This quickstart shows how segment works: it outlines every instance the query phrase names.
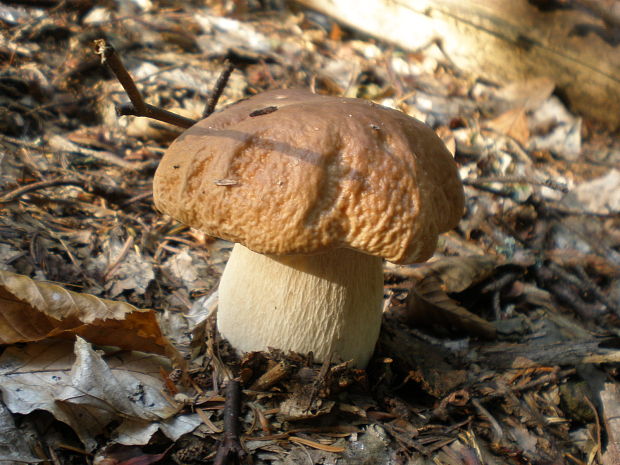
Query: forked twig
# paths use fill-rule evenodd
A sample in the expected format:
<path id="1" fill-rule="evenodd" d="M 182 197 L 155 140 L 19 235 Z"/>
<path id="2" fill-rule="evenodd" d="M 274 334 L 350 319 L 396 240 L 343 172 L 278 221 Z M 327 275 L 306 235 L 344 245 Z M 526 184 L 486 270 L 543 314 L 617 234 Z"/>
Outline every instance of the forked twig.
<path id="1" fill-rule="evenodd" d="M 112 46 L 107 43 L 104 39 L 97 39 L 95 42 L 95 53 L 101 56 L 102 62 L 107 64 L 123 87 L 129 98 L 132 104 L 121 106 L 118 110 L 120 115 L 130 115 L 146 117 L 171 124 L 183 128 L 188 128 L 195 124 L 195 120 L 181 116 L 176 114 L 149 104 L 145 103 L 143 98 L 135 83 Z"/>

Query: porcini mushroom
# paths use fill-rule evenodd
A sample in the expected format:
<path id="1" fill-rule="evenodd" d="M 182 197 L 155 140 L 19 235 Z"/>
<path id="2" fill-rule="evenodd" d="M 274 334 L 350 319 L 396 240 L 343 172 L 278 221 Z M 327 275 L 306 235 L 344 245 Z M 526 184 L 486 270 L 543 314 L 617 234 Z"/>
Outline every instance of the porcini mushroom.
<path id="1" fill-rule="evenodd" d="M 204 119 L 185 131 L 167 150 L 154 177 L 154 199 L 157 208 L 184 223 L 210 234 L 236 243 L 220 283 L 217 325 L 221 334 L 240 352 L 265 350 L 269 347 L 314 354 L 315 360 L 353 360 L 358 367 L 365 367 L 373 352 L 381 324 L 383 292 L 382 258 L 397 263 L 412 263 L 427 260 L 435 250 L 438 234 L 454 227 L 461 217 L 464 203 L 463 190 L 452 155 L 430 127 L 398 111 L 363 100 L 316 95 L 304 90 L 275 90 L 248 98 Z"/>

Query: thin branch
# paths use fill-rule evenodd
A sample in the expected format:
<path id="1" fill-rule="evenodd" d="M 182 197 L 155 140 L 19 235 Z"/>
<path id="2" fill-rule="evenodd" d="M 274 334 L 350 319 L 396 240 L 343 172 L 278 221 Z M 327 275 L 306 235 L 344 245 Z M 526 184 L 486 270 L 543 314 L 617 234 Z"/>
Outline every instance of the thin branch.
<path id="1" fill-rule="evenodd" d="M 492 435 L 494 445 L 495 444 L 499 444 L 504 435 L 503 429 L 499 423 L 487 409 L 483 407 L 481 403 L 478 399 L 474 398 L 471 401 L 474 406 L 478 411 L 480 415 L 488 420 L 491 425 Z"/>
<path id="2" fill-rule="evenodd" d="M 124 104 L 117 107 L 117 113 L 121 116 L 134 116 L 145 117 L 171 124 L 180 128 L 186 129 L 194 125 L 197 121 L 177 114 L 161 108 L 145 103 L 144 104 L 144 112 L 138 112 L 132 104 Z"/>
<path id="3" fill-rule="evenodd" d="M 131 105 L 123 105 L 118 109 L 119 115 L 129 115 L 146 117 L 171 124 L 183 128 L 188 128 L 195 124 L 195 120 L 181 116 L 163 109 L 145 103 L 143 98 L 135 83 L 112 46 L 107 43 L 104 39 L 98 39 L 94 41 L 95 43 L 95 53 L 101 56 L 101 61 L 109 66 L 112 71 L 125 90 L 131 102 Z"/>
<path id="4" fill-rule="evenodd" d="M 227 60 L 224 63 L 225 68 L 221 74 L 216 82 L 215 87 L 211 95 L 203 112 L 203 118 L 207 117 L 213 113 L 218 102 L 227 84 L 231 74 L 234 70 L 234 66 L 231 61 Z"/>
<path id="5" fill-rule="evenodd" d="M 214 461 L 214 465 L 223 465 L 244 463 L 247 455 L 240 442 L 240 422 L 239 417 L 241 413 L 241 389 L 239 381 L 234 379 L 230 379 L 226 387 L 226 399 L 224 409 L 224 437 L 218 448 Z"/>
<path id="6" fill-rule="evenodd" d="M 489 182 L 503 182 L 498 178 L 481 178 L 477 180 L 471 179 L 464 179 L 462 183 L 475 189 L 494 195 L 511 200 L 520 205 L 526 205 L 530 204 L 537 208 L 543 203 L 543 199 L 536 199 L 535 205 L 530 197 L 524 200 L 519 200 L 516 191 L 504 191 L 493 188 L 487 185 Z M 544 207 L 547 212 L 554 213 L 561 215 L 580 216 L 589 216 L 599 218 L 619 218 L 620 212 L 615 212 L 603 213 L 584 210 L 570 209 L 554 204 L 549 201 L 545 200 Z M 540 185 L 552 188 L 554 188 L 543 180 Z M 527 184 L 536 185 L 533 181 Z M 506 181 L 506 183 L 513 183 L 513 181 Z M 558 190 L 563 191 L 560 187 Z M 490 181 L 488 179 L 494 179 Z"/>
<path id="7" fill-rule="evenodd" d="M 565 193 L 569 191 L 565 184 L 556 182 L 551 180 L 544 180 L 540 181 L 521 176 L 494 176 L 492 177 L 485 177 L 474 179 L 464 179 L 463 182 L 466 185 L 476 186 L 477 187 L 483 184 L 494 183 L 517 184 L 526 184 L 536 186 L 542 186 Z"/>
<path id="8" fill-rule="evenodd" d="M 95 195 L 103 197 L 114 203 L 118 203 L 130 197 L 130 194 L 116 187 L 96 184 L 92 181 L 63 179 L 54 179 L 31 183 L 17 188 L 5 194 L 0 197 L 0 204 L 12 202 L 25 195 L 36 191 L 53 187 L 66 186 L 73 186 Z"/>
<path id="9" fill-rule="evenodd" d="M 8 203 L 28 193 L 51 187 L 62 186 L 70 186 L 83 187 L 84 183 L 78 181 L 57 179 L 53 180 L 43 181 L 27 184 L 7 193 L 0 198 L 0 203 Z"/>

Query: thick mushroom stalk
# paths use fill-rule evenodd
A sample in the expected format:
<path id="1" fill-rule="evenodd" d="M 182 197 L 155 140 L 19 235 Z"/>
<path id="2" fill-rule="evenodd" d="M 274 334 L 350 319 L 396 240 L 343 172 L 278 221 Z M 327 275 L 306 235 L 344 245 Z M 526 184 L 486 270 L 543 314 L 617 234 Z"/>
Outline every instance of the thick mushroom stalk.
<path id="1" fill-rule="evenodd" d="M 184 223 L 210 234 L 242 245 L 236 246 L 220 285 L 219 329 L 235 348 L 241 352 L 271 348 L 306 353 L 312 351 L 318 360 L 354 359 L 358 367 L 366 366 L 380 330 L 382 291 L 381 258 L 396 263 L 416 263 L 430 258 L 436 246 L 438 234 L 456 226 L 464 208 L 463 188 L 452 155 L 431 128 L 405 114 L 362 100 L 317 95 L 301 90 L 279 90 L 259 94 L 212 115 L 189 128 L 167 150 L 155 174 L 153 190 L 156 207 Z"/>
<path id="2" fill-rule="evenodd" d="M 236 243 L 220 282 L 217 324 L 220 332 L 235 348 L 243 352 L 266 350 L 270 347 L 302 353 L 313 352 L 315 360 L 353 360 L 356 366 L 365 367 L 370 359 L 379 334 L 382 311 L 383 289 L 382 259 L 348 249 L 335 249 L 327 253 L 312 255 L 271 256 L 256 253 Z"/>

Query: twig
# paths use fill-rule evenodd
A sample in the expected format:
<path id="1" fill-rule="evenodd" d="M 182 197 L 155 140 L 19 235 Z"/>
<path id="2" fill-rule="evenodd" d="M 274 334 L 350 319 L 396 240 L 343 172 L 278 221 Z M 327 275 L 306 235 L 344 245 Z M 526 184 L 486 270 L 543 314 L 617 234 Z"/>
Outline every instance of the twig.
<path id="1" fill-rule="evenodd" d="M 83 183 L 77 181 L 55 179 L 57 180 L 42 181 L 28 184 L 20 187 L 0 197 L 0 203 L 8 203 L 28 193 L 46 188 L 60 186 L 70 186 L 83 187 Z"/>
<path id="2" fill-rule="evenodd" d="M 144 100 L 135 83 L 112 46 L 107 43 L 104 39 L 98 39 L 94 41 L 95 43 L 95 53 L 101 56 L 101 62 L 107 64 L 123 87 L 131 101 L 131 105 L 124 105 L 117 109 L 120 115 L 129 115 L 146 117 L 171 124 L 183 128 L 188 128 L 195 124 L 195 120 L 181 116 L 163 109 L 153 106 L 144 102 Z"/>
<path id="3" fill-rule="evenodd" d="M 599 463 L 603 463 L 601 460 L 602 443 L 601 436 L 601 420 L 597 408 L 589 398 L 588 396 L 584 396 L 584 399 L 592 411 L 595 418 L 596 444 L 596 455 Z"/>
<path id="4" fill-rule="evenodd" d="M 231 61 L 227 60 L 224 63 L 225 68 L 221 74 L 216 82 L 215 87 L 212 93 L 207 102 L 207 104 L 203 112 L 203 118 L 207 117 L 213 113 L 218 102 L 227 84 L 231 74 L 234 70 L 234 66 Z"/>
<path id="5" fill-rule="evenodd" d="M 112 202 L 117 203 L 131 196 L 124 191 L 116 187 L 100 185 L 95 185 L 91 182 L 81 180 L 59 179 L 52 179 L 28 184 L 15 189 L 7 193 L 0 197 L 0 204 L 14 201 L 24 195 L 43 189 L 62 186 L 72 186 L 77 187 L 91 194 L 103 197 Z"/>
<path id="6" fill-rule="evenodd" d="M 504 435 L 503 430 L 499 423 L 491 414 L 486 408 L 485 409 L 477 398 L 472 399 L 472 403 L 477 410 L 479 414 L 487 419 L 491 425 L 493 444 L 499 444 Z"/>
<path id="7" fill-rule="evenodd" d="M 214 461 L 214 465 L 223 465 L 244 463 L 247 455 L 240 442 L 240 424 L 239 417 L 241 413 L 241 390 L 239 381 L 234 379 L 229 379 L 226 389 L 226 399 L 224 407 L 224 437 L 218 448 Z"/>
<path id="8" fill-rule="evenodd" d="M 304 411 L 309 412 L 313 403 L 319 394 L 320 390 L 324 388 L 327 384 L 327 378 L 329 374 L 331 364 L 334 353 L 330 352 L 327 357 L 324 361 L 312 385 L 311 390 L 308 396 L 308 401 Z"/>
<path id="9" fill-rule="evenodd" d="M 597 218 L 608 219 L 610 218 L 613 219 L 620 217 L 620 212 L 612 212 L 606 213 L 583 210 L 575 209 L 570 209 L 551 204 L 546 206 L 547 210 L 551 211 L 559 215 L 570 216 L 589 216 Z"/>
<path id="10" fill-rule="evenodd" d="M 615 303 L 605 296 L 596 285 L 592 281 L 582 268 L 576 267 L 577 272 L 580 276 L 576 276 L 556 263 L 552 262 L 548 264 L 548 268 L 560 278 L 576 287 L 583 295 L 592 295 L 609 310 L 620 316 L 620 311 Z"/>
<path id="11" fill-rule="evenodd" d="M 569 191 L 565 184 L 556 182 L 552 180 L 536 180 L 521 176 L 493 176 L 491 177 L 484 177 L 473 179 L 464 179 L 462 184 L 473 186 L 478 186 L 482 184 L 493 183 L 518 184 L 526 184 L 536 186 L 542 186 L 565 193 Z"/>
<path id="12" fill-rule="evenodd" d="M 92 157 L 101 161 L 119 166 L 125 169 L 138 171 L 144 169 L 151 162 L 131 162 L 126 160 L 111 152 L 103 150 L 104 151 L 87 148 L 75 143 L 60 135 L 56 134 L 49 138 L 47 144 L 49 148 L 41 150 L 42 151 L 51 149 L 57 152 L 62 152 L 74 154 L 76 153 L 88 157 Z"/>
<path id="13" fill-rule="evenodd" d="M 489 193 L 496 196 L 509 199 L 520 205 L 532 205 L 538 210 L 543 207 L 548 215 L 550 214 L 572 216 L 590 216 L 598 218 L 616 218 L 620 217 L 620 212 L 615 212 L 603 213 L 584 210 L 569 209 L 547 201 L 543 204 L 543 199 L 530 197 L 524 200 L 519 200 L 515 191 L 509 192 L 495 189 L 487 185 L 490 182 L 502 182 L 495 178 L 481 178 L 479 179 L 463 180 L 463 184 L 474 188 L 481 191 Z M 550 188 L 553 188 L 544 181 L 540 184 Z M 561 190 L 562 184 L 557 183 L 558 189 Z M 537 182 L 530 182 L 527 184 L 537 185 Z M 493 181 L 489 181 L 489 179 L 494 179 Z"/>
<path id="14" fill-rule="evenodd" d="M 562 268 L 562 267 L 551 262 L 548 266 L 535 267 L 534 270 L 536 276 L 543 286 L 551 292 L 556 300 L 572 309 L 582 318 L 587 321 L 592 320 L 596 320 L 602 316 L 601 310 L 593 304 L 584 302 L 579 292 L 584 292 L 578 278 Z"/>
<path id="15" fill-rule="evenodd" d="M 615 302 L 602 292 L 596 284 L 585 271 L 582 266 L 575 266 L 574 269 L 578 275 L 584 288 L 587 292 L 591 294 L 601 303 L 618 316 L 620 317 L 620 308 Z"/>
<path id="16" fill-rule="evenodd" d="M 124 202 L 123 202 L 121 206 L 125 207 L 130 205 L 134 203 L 148 198 L 153 196 L 153 194 L 152 190 L 149 190 L 149 191 L 138 194 L 128 199 Z"/>
<path id="17" fill-rule="evenodd" d="M 576 372 L 576 368 L 570 368 L 557 372 L 555 371 L 551 373 L 543 375 L 539 378 L 526 383 L 519 386 L 509 387 L 510 391 L 515 392 L 521 392 L 532 389 L 537 388 L 545 384 L 554 382 L 557 383 L 561 380 L 568 377 L 573 376 Z"/>
<path id="18" fill-rule="evenodd" d="M 121 250 L 112 262 L 110 262 L 103 275 L 102 281 L 106 282 L 109 278 L 116 270 L 124 259 L 132 246 L 134 245 L 134 240 L 133 236 L 129 236 L 125 242 Z"/>

